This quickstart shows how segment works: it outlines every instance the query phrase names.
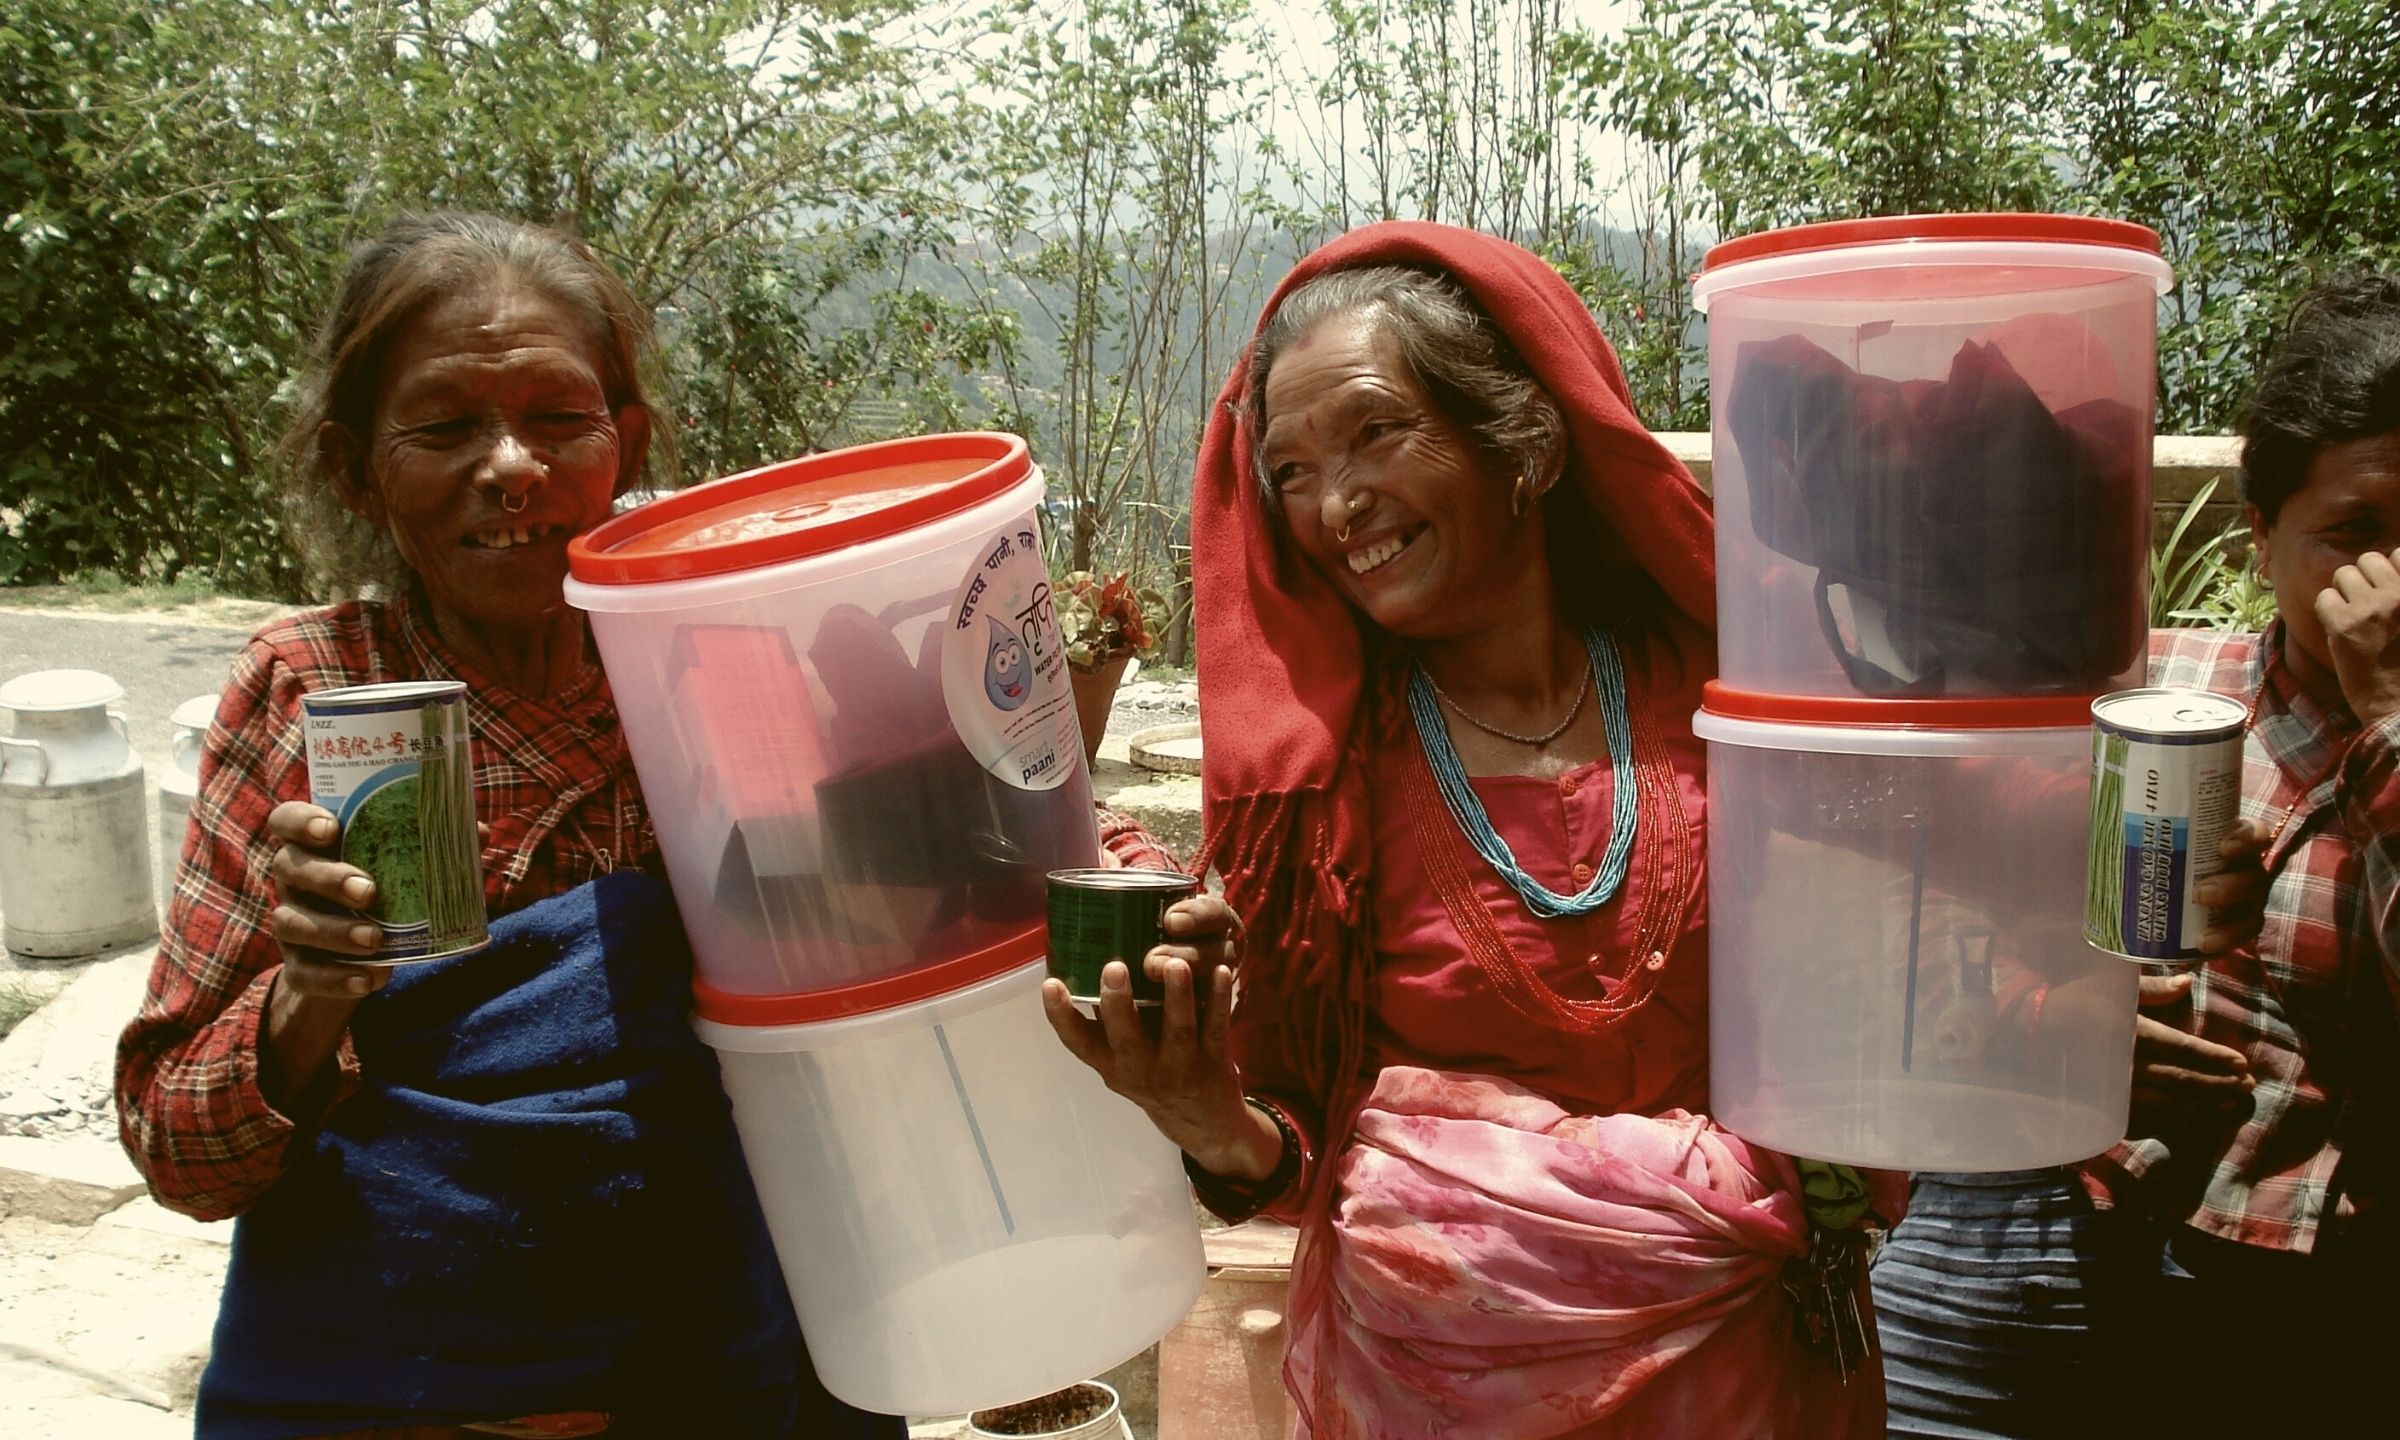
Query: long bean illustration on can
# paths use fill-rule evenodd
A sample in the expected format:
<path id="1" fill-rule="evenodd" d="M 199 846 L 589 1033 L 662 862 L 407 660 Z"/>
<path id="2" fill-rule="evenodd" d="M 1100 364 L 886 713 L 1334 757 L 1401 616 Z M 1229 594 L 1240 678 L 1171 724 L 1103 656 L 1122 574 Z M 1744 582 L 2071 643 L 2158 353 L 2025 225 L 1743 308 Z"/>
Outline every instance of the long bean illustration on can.
<path id="1" fill-rule="evenodd" d="M 2085 927 L 2088 942 L 2102 951 L 2142 961 L 2194 959 L 2209 915 L 2197 898 L 2197 885 L 2220 869 L 2219 844 L 2238 816 L 2245 705 L 2231 697 L 2203 690 L 2156 687 L 2106 695 L 2093 703 L 2094 735 Z"/>
<path id="2" fill-rule="evenodd" d="M 473 770 L 463 682 L 435 681 L 360 686 L 303 695 L 304 734 L 313 801 L 333 812 L 341 828 L 341 858 L 374 878 L 378 895 L 365 915 L 383 928 L 383 943 L 369 964 L 429 960 L 473 952 L 487 943 L 473 793 Z"/>

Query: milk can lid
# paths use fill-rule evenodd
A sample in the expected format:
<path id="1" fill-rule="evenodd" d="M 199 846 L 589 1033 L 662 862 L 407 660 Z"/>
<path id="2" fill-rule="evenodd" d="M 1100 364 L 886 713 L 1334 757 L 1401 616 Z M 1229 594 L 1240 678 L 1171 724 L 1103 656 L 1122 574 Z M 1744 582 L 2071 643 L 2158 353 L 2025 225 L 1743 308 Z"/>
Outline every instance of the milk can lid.
<path id="1" fill-rule="evenodd" d="M 212 723 L 220 701 L 219 692 L 210 692 L 188 698 L 176 706 L 169 716 L 171 726 L 194 731 L 205 731 Z"/>
<path id="2" fill-rule="evenodd" d="M 122 686 L 106 674 L 88 669 L 54 669 L 27 673 L 0 685 L 0 708 L 23 712 L 64 712 L 104 707 L 126 698 Z"/>
<path id="3" fill-rule="evenodd" d="M 899 439 L 826 452 L 749 471 L 661 497 L 616 516 L 569 542 L 572 576 L 588 584 L 637 584 L 717 575 L 828 553 L 925 525 L 1004 492 L 1034 471 L 1025 440 L 1001 433 L 966 432 Z"/>

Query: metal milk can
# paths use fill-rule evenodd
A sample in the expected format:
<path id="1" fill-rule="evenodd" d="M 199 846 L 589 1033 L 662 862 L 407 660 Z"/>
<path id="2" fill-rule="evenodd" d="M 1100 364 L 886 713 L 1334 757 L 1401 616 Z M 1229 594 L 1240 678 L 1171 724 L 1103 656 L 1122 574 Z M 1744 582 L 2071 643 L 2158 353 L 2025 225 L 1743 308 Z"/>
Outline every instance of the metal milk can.
<path id="1" fill-rule="evenodd" d="M 27 673 L 0 686 L 0 709 L 12 717 L 14 734 L 0 739 L 0 940 L 11 951 L 39 958 L 79 957 L 141 942 L 157 935 L 142 765 L 129 743 L 122 714 L 110 709 L 125 693 L 112 678 L 94 671 L 67 669 Z"/>
<path id="2" fill-rule="evenodd" d="M 169 760 L 157 779 L 158 848 L 157 905 L 162 920 L 170 906 L 179 870 L 179 861 L 192 806 L 197 791 L 201 748 L 207 730 L 213 719 L 220 696 L 213 692 L 182 701 L 170 715 L 171 734 Z"/>

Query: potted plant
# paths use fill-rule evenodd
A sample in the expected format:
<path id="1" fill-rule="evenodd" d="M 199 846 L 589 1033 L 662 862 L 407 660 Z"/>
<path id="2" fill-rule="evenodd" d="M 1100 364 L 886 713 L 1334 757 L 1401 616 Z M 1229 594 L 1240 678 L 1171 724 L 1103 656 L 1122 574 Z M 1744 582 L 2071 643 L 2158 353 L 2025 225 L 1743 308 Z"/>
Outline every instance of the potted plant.
<path id="1" fill-rule="evenodd" d="M 1169 604 L 1156 589 L 1135 587 L 1125 571 L 1104 579 L 1087 570 L 1068 573 L 1055 589 L 1055 603 L 1070 666 L 1070 678 L 1088 766 L 1094 761 L 1115 694 L 1131 662 L 1155 655 L 1165 628 Z"/>

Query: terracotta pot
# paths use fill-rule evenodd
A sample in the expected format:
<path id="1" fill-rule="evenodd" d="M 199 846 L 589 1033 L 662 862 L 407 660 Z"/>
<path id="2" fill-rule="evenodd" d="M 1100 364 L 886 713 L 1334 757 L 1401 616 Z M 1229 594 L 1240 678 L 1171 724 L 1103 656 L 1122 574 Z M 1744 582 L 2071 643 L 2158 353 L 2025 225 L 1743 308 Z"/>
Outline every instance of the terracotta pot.
<path id="1" fill-rule="evenodd" d="M 1057 1393 L 1063 1397 L 1070 1391 L 1098 1392 L 1086 1401 L 1086 1409 L 1098 1405 L 1097 1411 L 1081 1421 L 1048 1428 L 1024 1428 L 1029 1423 L 1040 1424 L 1011 1414 L 1037 1408 L 1054 1397 L 976 1412 L 969 1418 L 970 1437 L 1015 1440 L 1132 1440 L 1132 1430 L 1122 1411 L 1120 1400 L 1114 1389 L 1100 1381 L 1086 1381 Z"/>
<path id="2" fill-rule="evenodd" d="M 1105 732 L 1114 696 L 1132 659 L 1128 654 L 1102 662 L 1096 669 L 1088 670 L 1070 666 L 1070 680 L 1088 771 L 1094 763 L 1100 743 Z"/>

